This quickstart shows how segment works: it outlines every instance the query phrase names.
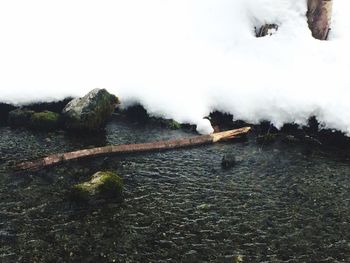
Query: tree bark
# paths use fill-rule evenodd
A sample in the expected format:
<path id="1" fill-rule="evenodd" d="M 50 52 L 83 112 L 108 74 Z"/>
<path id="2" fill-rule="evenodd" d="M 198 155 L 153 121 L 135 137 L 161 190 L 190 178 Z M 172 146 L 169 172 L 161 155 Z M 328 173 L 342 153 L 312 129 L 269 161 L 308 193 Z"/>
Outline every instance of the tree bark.
<path id="1" fill-rule="evenodd" d="M 86 157 L 97 156 L 112 154 L 135 153 L 139 152 L 156 151 L 170 149 L 182 148 L 214 143 L 221 141 L 232 139 L 240 135 L 248 133 L 251 129 L 250 126 L 238 129 L 232 130 L 211 134 L 175 140 L 161 141 L 139 144 L 118 145 L 114 145 L 89 149 L 85 149 L 76 151 L 51 155 L 37 160 L 24 162 L 15 165 L 15 170 L 35 170 L 64 162 L 69 160 L 78 159 Z"/>
<path id="2" fill-rule="evenodd" d="M 308 7 L 307 16 L 309 27 L 311 30 L 313 37 L 320 40 L 326 40 L 330 29 L 330 25 L 332 13 L 332 7 L 333 1 L 331 0 L 308 0 L 308 4 L 307 2 Z"/>

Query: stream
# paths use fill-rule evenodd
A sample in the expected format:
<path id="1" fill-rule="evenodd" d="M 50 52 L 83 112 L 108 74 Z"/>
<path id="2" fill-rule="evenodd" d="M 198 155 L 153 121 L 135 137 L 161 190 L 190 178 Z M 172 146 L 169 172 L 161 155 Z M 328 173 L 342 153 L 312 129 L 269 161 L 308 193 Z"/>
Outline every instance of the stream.
<path id="1" fill-rule="evenodd" d="M 0 127 L 0 262 L 228 262 L 232 263 L 249 262 L 350 262 L 350 159 L 348 155 L 335 151 L 328 151 L 307 145 L 277 142 L 270 145 L 257 145 L 253 134 L 244 142 L 232 143 L 228 142 L 194 148 L 160 152 L 92 158 L 68 163 L 35 172 L 12 173 L 7 166 L 18 161 L 39 157 L 49 154 L 112 144 L 138 143 L 191 136 L 196 134 L 183 130 L 172 130 L 151 125 L 144 125 L 114 120 L 107 125 L 105 132 L 97 135 L 80 136 L 58 131 L 50 133 Z M 109 200 L 96 200 L 86 206 L 73 202 L 67 198 L 71 185 L 89 180 L 92 174 L 101 170 L 115 171 L 125 180 L 124 202 L 120 204 Z M 235 167 L 228 169 L 221 168 L 221 160 L 225 154 L 233 154 L 239 160 Z"/>

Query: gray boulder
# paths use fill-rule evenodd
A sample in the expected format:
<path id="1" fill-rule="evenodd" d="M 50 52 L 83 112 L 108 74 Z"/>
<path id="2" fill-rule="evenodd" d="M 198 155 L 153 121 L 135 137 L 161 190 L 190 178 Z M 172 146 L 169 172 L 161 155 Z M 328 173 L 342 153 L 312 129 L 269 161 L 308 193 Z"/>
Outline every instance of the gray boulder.
<path id="1" fill-rule="evenodd" d="M 119 103 L 119 99 L 115 96 L 111 94 L 105 89 L 94 89 L 82 98 L 78 98 L 74 99 L 68 103 L 62 111 L 65 125 L 65 128 L 72 130 L 81 130 L 94 131 L 99 129 L 105 124 L 107 120 L 112 114 L 115 108 Z"/>

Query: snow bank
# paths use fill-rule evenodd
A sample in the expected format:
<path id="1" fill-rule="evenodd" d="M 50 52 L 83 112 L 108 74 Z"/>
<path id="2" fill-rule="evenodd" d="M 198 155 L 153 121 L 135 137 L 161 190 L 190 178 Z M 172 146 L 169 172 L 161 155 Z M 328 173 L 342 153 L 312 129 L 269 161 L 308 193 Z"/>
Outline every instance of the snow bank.
<path id="1" fill-rule="evenodd" d="M 123 1 L 71 0 L 51 1 L 41 0 L 25 1 L 0 1 L 0 101 L 22 104 L 33 101 L 60 99 L 69 95 L 80 96 L 97 87 L 105 88 L 121 97 L 125 106 L 137 100 L 152 114 L 176 119 L 181 122 L 190 122 L 198 125 L 198 130 L 203 133 L 212 131 L 208 121 L 202 118 L 215 109 L 232 113 L 236 118 L 252 122 L 270 120 L 278 127 L 287 122 L 305 123 L 310 116 L 315 115 L 328 128 L 335 128 L 350 134 L 350 53 L 348 49 L 350 42 L 350 20 L 347 16 L 350 5 L 348 0 L 334 0 L 334 18 L 329 42 L 323 42 L 313 39 L 306 23 L 306 0 L 128 0 Z M 266 23 L 277 23 L 280 27 L 274 36 L 256 39 L 254 35 L 254 27 Z"/>

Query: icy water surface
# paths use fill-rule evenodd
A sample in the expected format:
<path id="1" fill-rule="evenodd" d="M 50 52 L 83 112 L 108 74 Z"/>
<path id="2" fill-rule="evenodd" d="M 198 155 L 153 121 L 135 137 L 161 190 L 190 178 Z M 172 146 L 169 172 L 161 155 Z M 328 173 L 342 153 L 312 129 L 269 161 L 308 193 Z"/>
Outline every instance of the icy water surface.
<path id="1" fill-rule="evenodd" d="M 350 262 L 350 160 L 342 154 L 327 153 L 304 146 L 278 143 L 267 146 L 256 145 L 253 137 L 242 143 L 227 143 L 182 150 L 92 159 L 62 165 L 41 171 L 16 174 L 6 171 L 5 167 L 11 161 L 37 157 L 47 154 L 101 145 L 151 141 L 194 135 L 188 132 L 167 130 L 150 126 L 113 122 L 108 125 L 106 134 L 85 137 L 56 133 L 47 134 L 21 130 L 14 130 L 4 127 L 0 129 L 0 262 L 232 262 Z M 125 179 L 125 202 L 120 204 L 98 200 L 86 206 L 73 203 L 66 198 L 70 187 L 75 183 L 86 181 L 97 170 L 115 170 Z M 233 154 L 240 159 L 236 167 L 227 170 L 221 169 L 221 158 L 228 153 Z"/>

